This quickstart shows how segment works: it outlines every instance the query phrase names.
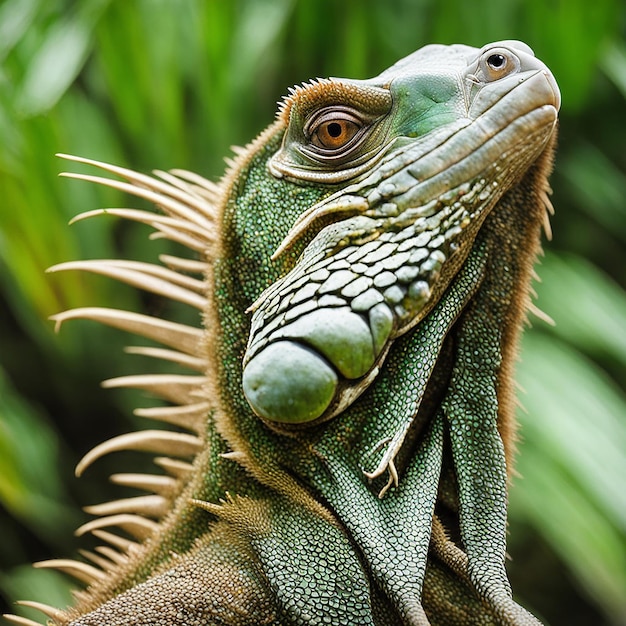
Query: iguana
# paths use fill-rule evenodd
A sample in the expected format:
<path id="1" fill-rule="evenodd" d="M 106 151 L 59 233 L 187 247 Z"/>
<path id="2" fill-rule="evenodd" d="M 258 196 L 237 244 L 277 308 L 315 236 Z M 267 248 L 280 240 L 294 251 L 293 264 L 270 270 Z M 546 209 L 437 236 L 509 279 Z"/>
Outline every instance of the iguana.
<path id="1" fill-rule="evenodd" d="M 275 122 L 235 156 L 218 185 L 187 171 L 158 172 L 152 177 L 75 156 L 66 158 L 100 167 L 117 178 L 70 174 L 75 178 L 106 184 L 153 202 L 161 210 L 111 209 L 86 213 L 118 216 L 151 225 L 158 236 L 179 242 L 195 253 L 195 259 L 163 256 L 162 265 L 116 260 L 69 262 L 52 269 L 98 272 L 197 308 L 203 317 L 200 329 L 137 313 L 101 308 L 84 308 L 55 315 L 57 324 L 76 318 L 96 320 L 164 344 L 131 351 L 174 362 L 193 373 L 130 376 L 106 382 L 107 386 L 146 389 L 171 404 L 136 411 L 139 415 L 174 425 L 170 430 L 150 429 L 113 438 L 90 451 L 76 467 L 79 475 L 99 457 L 122 449 L 156 453 L 157 475 L 115 474 L 112 481 L 149 493 L 87 508 L 98 517 L 80 528 L 105 543 L 80 561 L 60 560 L 38 564 L 67 572 L 88 585 L 65 611 L 30 601 L 57 625 L 343 624 L 356 625 L 539 624 L 538 620 L 514 601 L 505 569 L 506 501 L 515 437 L 513 368 L 519 331 L 529 307 L 529 287 L 542 227 L 549 233 L 549 188 L 560 96 L 552 74 L 524 43 L 504 40 L 478 49 L 462 45 L 427 45 L 370 80 L 320 79 L 293 88 L 280 105 Z M 33 625 L 27 618 L 8 616 L 14 624 Z"/>

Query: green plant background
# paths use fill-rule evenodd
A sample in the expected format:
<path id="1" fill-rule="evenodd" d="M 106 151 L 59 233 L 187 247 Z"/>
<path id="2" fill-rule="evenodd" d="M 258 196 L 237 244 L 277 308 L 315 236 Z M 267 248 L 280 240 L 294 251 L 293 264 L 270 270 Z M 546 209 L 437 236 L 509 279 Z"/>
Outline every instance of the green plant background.
<path id="1" fill-rule="evenodd" d="M 143 461 L 119 454 L 101 461 L 77 482 L 71 469 L 89 448 L 106 438 L 142 425 L 129 415 L 134 405 L 150 402 L 138 394 L 100 390 L 99 380 L 147 368 L 141 358 L 122 355 L 125 336 L 94 324 L 74 322 L 56 336 L 47 316 L 70 307 L 95 304 L 170 314 L 166 304 L 104 280 L 72 273 L 45 275 L 45 268 L 65 260 L 105 257 L 154 259 L 164 245 L 146 241 L 147 230 L 103 218 L 67 227 L 68 221 L 79 212 L 99 207 L 138 205 L 121 194 L 56 176 L 67 166 L 53 155 L 58 152 L 77 154 L 144 170 L 184 167 L 217 179 L 231 144 L 245 144 L 273 119 L 275 104 L 292 84 L 317 76 L 370 77 L 423 44 L 460 42 L 478 46 L 497 39 L 524 39 L 554 71 L 563 95 L 559 152 L 554 177 L 554 236 L 538 269 L 537 305 L 557 322 L 553 327 L 535 318 L 525 337 L 519 367 L 521 436 L 518 472 L 510 498 L 510 573 L 519 598 L 552 625 L 626 624 L 626 245 L 626 12 L 622 1 L 460 0 L 300 0 L 3 0 L 0 4 L 0 518 L 0 594 L 7 610 L 14 599 L 32 598 L 62 605 L 70 600 L 65 577 L 26 565 L 32 561 L 75 554 L 78 543 L 71 533 L 86 517 L 79 508 L 120 494 L 106 483 L 107 474 Z"/>

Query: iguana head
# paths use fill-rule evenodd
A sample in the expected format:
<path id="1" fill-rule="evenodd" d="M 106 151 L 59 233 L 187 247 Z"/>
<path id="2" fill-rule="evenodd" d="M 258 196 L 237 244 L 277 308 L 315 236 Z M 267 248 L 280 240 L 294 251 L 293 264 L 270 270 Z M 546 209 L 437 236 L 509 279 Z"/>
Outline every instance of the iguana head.
<path id="1" fill-rule="evenodd" d="M 503 41 L 478 49 L 460 45 L 424 47 L 371 80 L 326 79 L 295 87 L 281 105 L 275 123 L 239 154 L 217 187 L 188 172 L 158 173 L 160 180 L 96 163 L 129 182 L 96 179 L 156 202 L 166 215 L 128 209 L 107 212 L 143 222 L 200 254 L 198 262 L 165 257 L 166 268 L 118 261 L 82 262 L 63 266 L 98 271 L 203 309 L 202 331 L 133 313 L 85 308 L 56 318 L 93 318 L 156 340 L 177 351 L 142 350 L 200 371 L 200 376 L 128 377 L 110 384 L 149 389 L 178 406 L 143 410 L 139 413 L 174 424 L 186 432 L 148 431 L 121 436 L 96 448 L 81 461 L 80 472 L 103 453 L 130 448 L 157 452 L 167 476 L 124 481 L 157 494 L 91 508 L 102 517 L 85 527 L 117 549 L 115 558 L 96 556 L 95 565 L 54 563 L 91 584 L 71 612 L 44 609 L 59 624 L 133 623 L 314 623 L 327 616 L 334 624 L 465 623 L 537 623 L 512 599 L 504 567 L 507 473 L 513 434 L 511 368 L 518 331 L 528 303 L 528 286 L 542 223 L 546 224 L 547 193 L 560 95 L 550 71 L 521 42 Z M 117 525 L 134 540 L 102 530 Z M 202 272 L 202 281 L 187 272 Z"/>
<path id="2" fill-rule="evenodd" d="M 273 256 L 280 256 L 303 240 L 309 241 L 290 272 L 275 281 L 252 305 L 252 328 L 244 362 L 243 389 L 255 413 L 271 422 L 292 424 L 327 419 L 343 411 L 374 379 L 393 340 L 420 322 L 439 299 L 467 255 L 482 222 L 502 195 L 516 183 L 546 146 L 556 122 L 559 93 L 552 76 L 524 44 L 505 42 L 476 50 L 461 46 L 428 46 L 369 81 L 328 80 L 299 88 L 286 101 L 281 116 L 287 126 L 281 147 L 266 163 L 270 173 L 295 185 L 316 186 L 324 197 L 300 214 Z M 254 214 L 255 220 L 263 220 L 262 211 Z"/>

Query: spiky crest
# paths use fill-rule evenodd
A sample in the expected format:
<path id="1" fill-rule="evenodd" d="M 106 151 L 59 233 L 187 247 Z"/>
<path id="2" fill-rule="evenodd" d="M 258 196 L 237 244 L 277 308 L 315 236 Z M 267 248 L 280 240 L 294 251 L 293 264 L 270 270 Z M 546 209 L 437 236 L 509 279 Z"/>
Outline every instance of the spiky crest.
<path id="1" fill-rule="evenodd" d="M 104 543 L 92 551 L 80 550 L 86 561 L 58 559 L 36 563 L 35 567 L 56 569 L 95 589 L 112 572 L 128 566 L 129 554 L 136 554 L 156 531 L 189 478 L 192 467 L 189 463 L 203 447 L 203 422 L 211 407 L 206 398 L 205 386 L 207 365 L 205 339 L 198 315 L 198 328 L 127 311 L 94 307 L 86 307 L 63 312 L 52 317 L 58 331 L 64 322 L 73 319 L 90 319 L 160 343 L 163 347 L 142 346 L 126 348 L 128 353 L 145 355 L 173 363 L 197 373 L 191 374 L 161 374 L 126 376 L 105 381 L 102 385 L 110 388 L 125 387 L 143 390 L 168 401 L 169 405 L 136 409 L 136 415 L 173 425 L 186 432 L 147 430 L 120 435 L 98 445 L 86 454 L 76 468 L 77 476 L 101 456 L 120 450 L 139 450 L 156 454 L 155 463 L 165 474 L 113 474 L 110 480 L 116 484 L 141 490 L 147 494 L 84 507 L 85 511 L 97 517 L 76 530 L 77 535 L 91 534 Z M 80 214 L 72 222 L 100 215 L 114 216 L 149 225 L 154 229 L 151 238 L 166 238 L 184 245 L 202 258 L 185 258 L 161 254 L 159 264 L 120 260 L 73 261 L 53 266 L 48 272 L 79 270 L 101 274 L 204 311 L 207 305 L 205 276 L 214 255 L 216 214 L 221 198 L 221 187 L 196 174 L 182 170 L 156 171 L 150 176 L 93 160 L 66 155 L 58 155 L 68 160 L 96 167 L 121 179 L 71 173 L 61 175 L 105 185 L 152 202 L 161 212 L 124 208 L 101 209 Z M 55 624 L 66 624 L 71 618 L 70 613 L 38 602 L 23 601 L 18 604 L 39 611 Z M 21 626 L 33 626 L 38 623 L 20 616 L 8 615 L 7 620 Z M 87 599 L 91 588 L 74 593 L 79 601 Z M 136 540 L 110 532 L 115 528 Z"/>
<path id="2" fill-rule="evenodd" d="M 314 110 L 325 103 L 363 106 L 364 110 L 386 112 L 391 104 L 391 94 L 385 89 L 372 86 L 358 85 L 353 82 L 340 79 L 326 78 L 318 78 L 290 88 L 288 94 L 278 103 L 277 120 L 287 125 L 294 108 L 305 118 Z"/>

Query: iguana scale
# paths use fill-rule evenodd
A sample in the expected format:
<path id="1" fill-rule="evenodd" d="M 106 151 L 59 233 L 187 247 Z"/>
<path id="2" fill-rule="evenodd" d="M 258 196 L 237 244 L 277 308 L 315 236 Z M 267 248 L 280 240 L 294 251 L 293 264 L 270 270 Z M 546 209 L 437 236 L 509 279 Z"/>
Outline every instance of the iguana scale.
<path id="1" fill-rule="evenodd" d="M 175 426 L 121 435 L 94 448 L 77 466 L 78 475 L 102 455 L 128 449 L 151 452 L 161 470 L 153 475 L 118 474 L 112 480 L 148 493 L 87 508 L 97 516 L 78 531 L 95 535 L 105 544 L 82 561 L 58 560 L 38 565 L 66 571 L 88 585 L 64 611 L 31 601 L 56 625 L 345 624 L 355 625 L 436 624 L 539 624 L 538 620 L 513 600 L 505 569 L 506 502 L 515 435 L 512 371 L 519 330 L 529 307 L 529 285 L 542 227 L 548 229 L 549 187 L 560 95 L 552 74 L 524 43 L 506 40 L 478 49 L 460 45 L 423 47 L 371 80 L 323 79 L 298 86 L 283 100 L 274 123 L 236 156 L 217 186 L 187 171 L 156 172 L 154 177 L 78 157 L 67 158 L 99 167 L 117 178 L 69 174 L 114 187 L 153 202 L 161 210 L 116 209 L 93 211 L 149 224 L 158 236 L 178 241 L 195 253 L 195 259 L 162 256 L 163 265 L 116 260 L 69 262 L 53 270 L 92 270 L 195 307 L 203 317 L 199 328 L 116 309 L 84 308 L 55 315 L 57 325 L 74 318 L 94 319 L 165 345 L 132 350 L 183 365 L 191 374 L 130 376 L 106 382 L 109 387 L 140 387 L 170 402 L 169 406 L 137 410 L 138 414 Z M 8 616 L 13 623 L 33 626 L 27 618 Z"/>

